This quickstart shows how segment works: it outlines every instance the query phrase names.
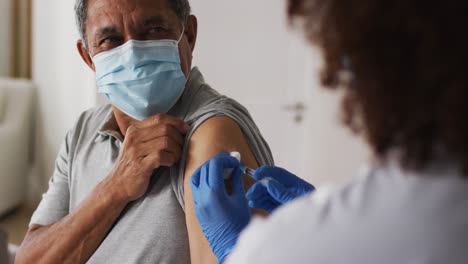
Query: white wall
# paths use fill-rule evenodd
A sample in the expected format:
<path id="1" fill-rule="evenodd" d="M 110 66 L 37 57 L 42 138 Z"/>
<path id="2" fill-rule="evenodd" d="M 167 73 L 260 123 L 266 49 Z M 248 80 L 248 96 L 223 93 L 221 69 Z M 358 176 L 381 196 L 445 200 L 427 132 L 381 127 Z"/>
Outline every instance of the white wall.
<path id="1" fill-rule="evenodd" d="M 10 31 L 11 25 L 11 0 L 0 0 L 0 76 L 10 76 L 10 69 L 9 64 L 10 66 L 11 40 L 11 29 Z"/>
<path id="2" fill-rule="evenodd" d="M 78 35 L 75 24 L 73 7 L 75 0 L 33 0 L 33 23 L 32 68 L 33 80 L 38 87 L 37 92 L 37 99 L 38 103 L 36 114 L 37 136 L 36 140 L 37 146 L 37 165 L 39 174 L 42 179 L 48 179 L 52 173 L 55 159 L 59 148 L 63 140 L 67 130 L 71 128 L 79 115 L 82 111 L 95 105 L 96 99 L 96 93 L 93 74 L 81 60 L 75 46 Z"/>
<path id="3" fill-rule="evenodd" d="M 356 137 L 343 128 L 339 120 L 339 95 L 325 91 L 320 85 L 318 76 L 321 55 L 318 51 L 310 52 L 311 48 L 299 34 L 288 27 L 285 0 L 218 0 L 214 1 L 192 0 L 193 13 L 198 17 L 199 24 L 198 41 L 194 56 L 195 64 L 200 67 L 207 80 L 215 89 L 236 99 L 248 108 L 271 147 L 277 164 L 286 168 L 316 184 L 347 182 L 366 161 L 368 154 L 366 146 Z M 300 125 L 290 121 L 294 116 L 284 111 L 284 107 L 298 102 L 304 103 L 308 109 L 304 112 L 304 120 Z"/>

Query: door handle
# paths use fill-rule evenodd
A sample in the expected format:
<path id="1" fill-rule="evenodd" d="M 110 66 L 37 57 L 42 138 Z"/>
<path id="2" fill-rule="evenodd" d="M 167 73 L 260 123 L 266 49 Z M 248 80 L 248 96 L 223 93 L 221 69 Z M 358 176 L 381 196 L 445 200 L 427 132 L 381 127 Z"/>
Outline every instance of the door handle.
<path id="1" fill-rule="evenodd" d="M 287 105 L 286 104 L 283 108 L 284 110 L 292 112 L 301 112 L 305 111 L 306 107 L 303 102 L 298 102 L 293 104 Z"/>
<path id="2" fill-rule="evenodd" d="M 299 124 L 300 123 L 302 122 L 304 113 L 306 109 L 306 107 L 304 103 L 302 102 L 297 102 L 297 103 L 286 105 L 283 108 L 284 110 L 289 112 L 293 112 L 294 116 L 294 121 Z"/>

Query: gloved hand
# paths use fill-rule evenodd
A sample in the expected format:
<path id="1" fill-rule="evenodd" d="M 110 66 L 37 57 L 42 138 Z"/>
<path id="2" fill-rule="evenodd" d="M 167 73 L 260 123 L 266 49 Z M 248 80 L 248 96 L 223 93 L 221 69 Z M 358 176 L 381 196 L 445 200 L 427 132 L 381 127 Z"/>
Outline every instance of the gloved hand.
<path id="1" fill-rule="evenodd" d="M 225 153 L 221 153 L 200 167 L 191 177 L 191 187 L 193 195 L 196 215 L 200 225 L 215 255 L 217 256 L 219 263 L 223 263 L 226 258 L 234 247 L 241 232 L 248 224 L 251 218 L 250 212 L 245 195 L 239 161 Z M 230 179 L 232 186 L 232 195 L 227 194 L 224 182 L 224 171 L 228 169 L 232 169 L 232 174 Z"/>
<path id="2" fill-rule="evenodd" d="M 263 209 L 271 213 L 278 207 L 315 190 L 314 186 L 289 172 L 281 168 L 270 166 L 264 166 L 259 168 L 255 172 L 254 177 L 257 181 L 248 191 L 246 194 L 250 207 Z"/>

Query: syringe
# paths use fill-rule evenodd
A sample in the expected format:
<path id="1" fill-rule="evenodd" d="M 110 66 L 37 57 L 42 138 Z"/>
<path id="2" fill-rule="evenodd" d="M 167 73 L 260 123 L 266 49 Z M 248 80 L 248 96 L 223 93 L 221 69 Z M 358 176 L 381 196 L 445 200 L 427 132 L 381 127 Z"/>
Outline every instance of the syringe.
<path id="1" fill-rule="evenodd" d="M 250 177 L 254 178 L 253 176 L 255 172 L 256 171 L 248 167 L 241 163 L 241 158 L 241 154 L 238 152 L 231 152 L 230 155 L 231 156 L 237 159 L 241 164 L 240 167 L 241 171 L 246 175 L 250 176 Z M 224 174 L 224 178 L 227 179 L 231 176 L 232 170 L 233 169 L 227 169 Z"/>
<path id="2" fill-rule="evenodd" d="M 249 176 L 255 179 L 254 176 L 255 172 L 256 171 L 252 169 L 242 164 L 241 164 L 240 168 L 241 170 L 244 174 Z"/>

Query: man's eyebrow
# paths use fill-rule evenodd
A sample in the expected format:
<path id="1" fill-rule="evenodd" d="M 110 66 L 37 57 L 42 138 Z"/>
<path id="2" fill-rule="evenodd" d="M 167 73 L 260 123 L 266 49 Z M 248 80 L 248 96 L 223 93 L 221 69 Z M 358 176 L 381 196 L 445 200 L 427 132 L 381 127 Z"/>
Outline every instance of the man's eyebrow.
<path id="1" fill-rule="evenodd" d="M 144 26 L 160 24 L 167 24 L 167 20 L 163 17 L 161 16 L 151 16 L 153 17 L 146 18 L 143 20 L 143 24 Z"/>
<path id="2" fill-rule="evenodd" d="M 116 28 L 117 27 L 111 26 L 105 26 L 107 27 L 98 28 L 95 33 L 96 36 L 101 36 L 109 34 L 116 33 L 118 32 Z"/>

